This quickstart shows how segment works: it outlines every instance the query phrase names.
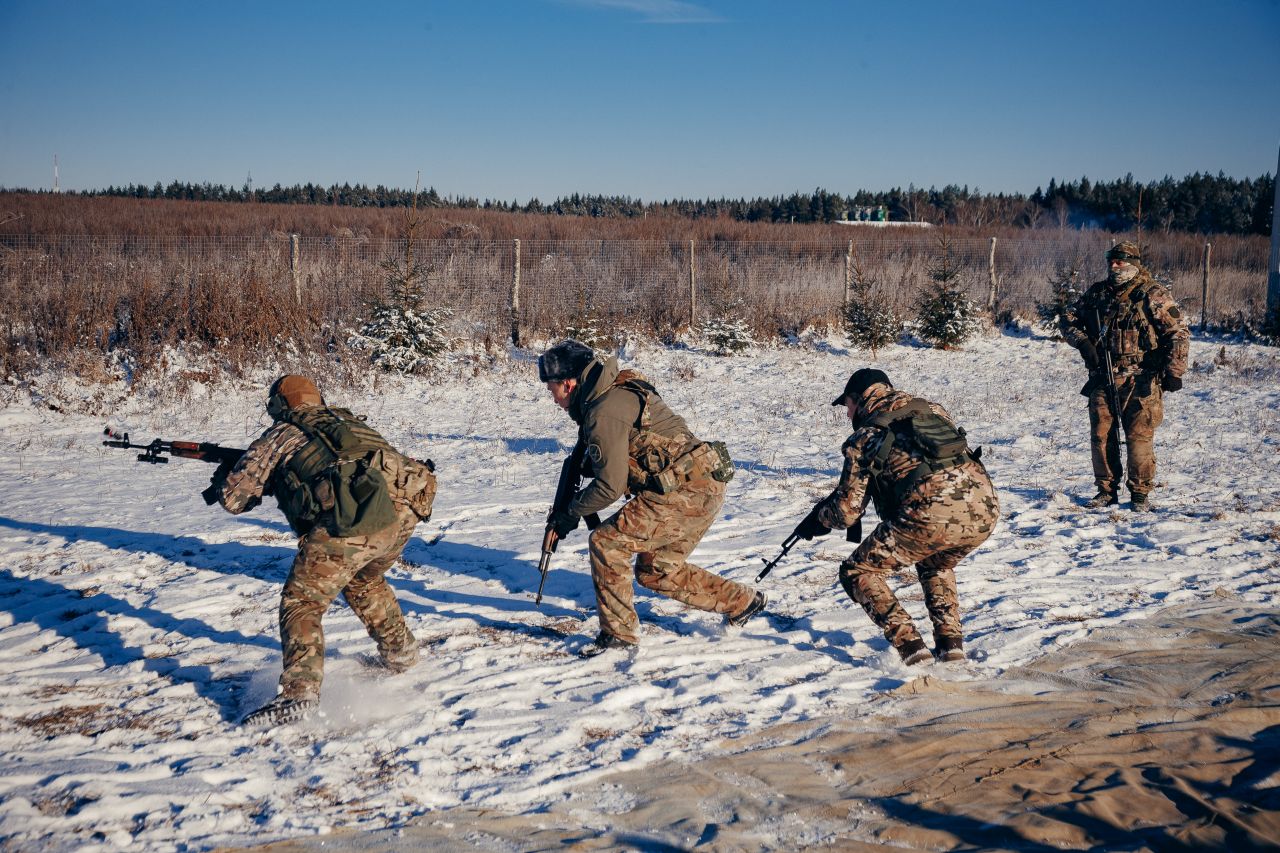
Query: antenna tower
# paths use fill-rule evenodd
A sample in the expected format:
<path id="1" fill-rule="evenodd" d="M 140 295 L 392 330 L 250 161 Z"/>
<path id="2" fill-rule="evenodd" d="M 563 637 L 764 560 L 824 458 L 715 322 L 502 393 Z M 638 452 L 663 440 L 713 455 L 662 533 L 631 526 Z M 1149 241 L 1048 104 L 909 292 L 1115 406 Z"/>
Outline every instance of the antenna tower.
<path id="1" fill-rule="evenodd" d="M 53 172 L 54 176 L 53 191 L 55 194 L 60 193 L 59 177 L 58 170 L 58 158 L 55 152 L 53 159 Z"/>

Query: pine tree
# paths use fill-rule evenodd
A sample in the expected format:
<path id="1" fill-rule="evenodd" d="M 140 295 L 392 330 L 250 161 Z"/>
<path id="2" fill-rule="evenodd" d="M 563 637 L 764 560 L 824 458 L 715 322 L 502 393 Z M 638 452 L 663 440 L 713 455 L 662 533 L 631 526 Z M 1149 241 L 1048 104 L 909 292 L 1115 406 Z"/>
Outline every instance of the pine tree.
<path id="1" fill-rule="evenodd" d="M 928 269 L 933 284 L 921 297 L 918 303 L 917 332 L 922 339 L 939 349 L 952 349 L 965 342 L 978 331 L 982 311 L 979 306 L 965 295 L 962 271 L 954 264 L 949 237 L 944 235 L 938 239 L 940 252 L 937 262 Z"/>
<path id="2" fill-rule="evenodd" d="M 420 222 L 416 200 L 417 190 L 415 187 L 415 200 L 406 217 L 404 256 L 388 258 L 380 265 L 386 274 L 388 298 L 384 301 L 374 303 L 370 318 L 350 337 L 349 344 L 353 349 L 368 351 L 372 365 L 385 371 L 406 374 L 421 372 L 458 343 L 449 336 L 447 327 L 454 313 L 449 309 L 425 307 L 427 269 L 414 258 L 414 242 Z"/>
<path id="3" fill-rule="evenodd" d="M 745 319 L 740 316 L 725 314 L 708 319 L 701 327 L 702 333 L 717 354 L 725 356 L 736 354 L 752 346 L 757 343 Z"/>
<path id="4" fill-rule="evenodd" d="M 876 286 L 875 280 L 863 271 L 860 261 L 855 258 L 852 270 L 852 279 L 848 302 L 844 309 L 843 322 L 846 337 L 852 347 L 870 350 L 873 358 L 878 350 L 895 343 L 900 339 L 904 324 L 891 302 Z"/>
<path id="5" fill-rule="evenodd" d="M 1059 329 L 1061 319 L 1067 307 L 1079 299 L 1081 292 L 1078 286 L 1083 265 L 1083 259 L 1078 255 L 1067 262 L 1059 265 L 1049 279 L 1051 289 L 1050 300 L 1037 304 L 1037 313 L 1042 326 L 1056 337 Z"/>

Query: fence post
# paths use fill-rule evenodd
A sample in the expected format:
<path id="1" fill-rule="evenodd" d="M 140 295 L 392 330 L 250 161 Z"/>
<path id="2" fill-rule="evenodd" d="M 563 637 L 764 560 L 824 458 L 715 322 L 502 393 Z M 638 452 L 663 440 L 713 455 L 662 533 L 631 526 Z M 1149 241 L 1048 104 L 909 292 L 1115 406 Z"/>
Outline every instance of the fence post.
<path id="1" fill-rule="evenodd" d="M 842 302 L 842 316 L 847 314 L 848 310 L 852 286 L 854 251 L 854 241 L 850 240 L 848 246 L 845 262 L 845 267 L 844 288 Z"/>
<path id="2" fill-rule="evenodd" d="M 520 311 L 519 296 L 521 272 L 521 239 L 514 239 L 514 252 L 513 275 L 510 296 L 510 330 L 512 345 L 520 347 L 520 338 L 519 317 Z"/>
<path id="3" fill-rule="evenodd" d="M 295 233 L 290 235 L 290 271 L 292 276 L 295 294 L 295 300 L 297 305 L 301 306 L 302 302 L 302 297 L 300 267 L 300 235 Z"/>
<path id="4" fill-rule="evenodd" d="M 1271 243 L 1267 286 L 1265 330 L 1272 334 L 1280 333 L 1280 163 L 1278 165 L 1274 183 L 1273 220 L 1272 224 Z"/>
<path id="5" fill-rule="evenodd" d="M 696 325 L 697 304 L 696 285 L 695 241 L 690 239 L 689 246 L 689 290 L 690 312 L 690 329 L 692 330 Z"/>
<path id="6" fill-rule="evenodd" d="M 1200 328 L 1201 334 L 1205 333 L 1207 326 L 1207 321 L 1209 310 L 1209 286 L 1211 251 L 1211 242 L 1206 242 L 1204 248 L 1202 268 L 1202 314 Z"/>
<path id="7" fill-rule="evenodd" d="M 989 275 L 989 288 L 987 304 L 987 309 L 989 313 L 994 313 L 997 295 L 997 280 L 995 266 L 995 256 L 997 237 L 990 237 L 990 248 L 988 269 Z"/>

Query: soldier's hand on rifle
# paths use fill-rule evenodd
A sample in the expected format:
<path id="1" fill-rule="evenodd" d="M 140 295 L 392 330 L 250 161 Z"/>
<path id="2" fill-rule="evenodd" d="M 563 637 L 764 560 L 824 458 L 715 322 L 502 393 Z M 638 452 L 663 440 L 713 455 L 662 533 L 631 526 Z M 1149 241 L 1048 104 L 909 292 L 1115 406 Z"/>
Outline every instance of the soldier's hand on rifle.
<path id="1" fill-rule="evenodd" d="M 822 504 L 820 503 L 813 508 L 794 530 L 795 535 L 807 541 L 831 533 L 831 528 L 822 523 L 817 517 Z"/>
<path id="2" fill-rule="evenodd" d="M 1162 389 L 1167 392 L 1175 392 L 1179 390 L 1183 387 L 1183 383 L 1182 378 L 1166 373 L 1162 375 L 1160 382 Z"/>
<path id="3" fill-rule="evenodd" d="M 219 501 L 227 478 L 233 466 L 224 462 L 219 464 L 211 476 L 209 486 L 200 493 L 207 505 L 211 506 Z"/>
<path id="4" fill-rule="evenodd" d="M 557 537 L 562 539 L 577 528 L 581 521 L 581 517 L 562 509 L 552 510 L 548 518 L 548 529 L 554 531 Z"/>

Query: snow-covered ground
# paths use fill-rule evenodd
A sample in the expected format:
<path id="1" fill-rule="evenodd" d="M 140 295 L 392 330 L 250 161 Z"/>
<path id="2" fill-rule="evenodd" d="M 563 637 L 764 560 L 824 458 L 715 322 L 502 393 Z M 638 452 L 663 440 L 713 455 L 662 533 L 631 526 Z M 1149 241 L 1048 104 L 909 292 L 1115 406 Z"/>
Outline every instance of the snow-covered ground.
<path id="1" fill-rule="evenodd" d="M 638 590 L 644 650 L 633 662 L 581 661 L 571 651 L 597 631 L 582 531 L 557 553 L 541 609 L 532 605 L 542 521 L 573 426 L 540 386 L 528 352 L 437 382 L 381 381 L 367 393 L 329 396 L 362 412 L 403 450 L 437 461 L 441 486 L 433 520 L 420 526 L 391 579 L 426 655 L 404 676 L 377 679 L 356 660 L 372 644 L 341 602 L 325 618 L 329 650 L 321 720 L 268 733 L 239 728 L 240 717 L 273 695 L 280 659 L 276 625 L 278 593 L 294 552 L 292 537 L 272 504 L 236 518 L 199 500 L 212 468 L 186 459 L 151 467 L 98 443 L 103 425 L 128 429 L 135 439 L 196 438 L 243 446 L 265 426 L 263 387 L 211 391 L 190 375 L 167 399 L 129 399 L 107 416 L 53 411 L 18 394 L 0 413 L 5 438 L 0 463 L 0 845 L 14 850 L 199 849 L 395 824 L 458 804 L 520 813 L 587 796 L 596 811 L 629 808 L 592 779 L 666 759 L 693 761 L 774 724 L 865 715 L 867 700 L 913 677 L 836 582 L 836 564 L 850 549 L 839 535 L 798 546 L 764 583 L 772 615 L 733 632 L 718 618 Z M 1264 604 L 1280 595 L 1280 350 L 1198 339 L 1184 391 L 1167 398 L 1166 424 L 1157 432 L 1160 486 L 1153 515 L 1081 508 L 1091 493 L 1082 367 L 1068 347 L 1030 334 L 983 338 L 956 352 L 894 346 L 874 360 L 902 388 L 942 403 L 968 428 L 1001 492 L 1002 522 L 990 542 L 958 569 L 968 646 L 981 663 L 932 669 L 937 676 L 962 680 L 1024 665 L 1100 626 L 1120 627 L 1168 605 L 1225 593 Z M 809 507 L 833 487 L 848 421 L 829 403 L 852 370 L 871 361 L 833 339 L 728 358 L 633 343 L 622 360 L 646 372 L 701 437 L 726 440 L 739 467 L 722 513 L 693 558 L 712 572 L 749 582 Z M 919 586 L 908 572 L 896 580 L 907 607 L 926 626 Z"/>

